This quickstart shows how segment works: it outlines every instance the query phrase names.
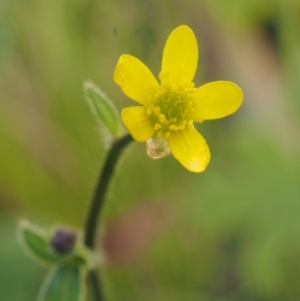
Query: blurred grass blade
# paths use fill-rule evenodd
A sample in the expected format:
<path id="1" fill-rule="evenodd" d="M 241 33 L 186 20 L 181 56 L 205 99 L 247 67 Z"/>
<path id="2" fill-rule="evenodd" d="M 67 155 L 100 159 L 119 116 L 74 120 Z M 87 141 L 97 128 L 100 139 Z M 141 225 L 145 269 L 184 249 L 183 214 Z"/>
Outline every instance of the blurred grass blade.
<path id="1" fill-rule="evenodd" d="M 83 301 L 85 298 L 85 294 L 86 290 L 85 285 L 85 271 L 80 269 L 78 266 L 70 265 L 63 265 L 57 267 L 53 270 L 49 274 L 41 288 L 37 301 Z"/>
<path id="2" fill-rule="evenodd" d="M 64 256 L 59 254 L 54 251 L 49 242 L 49 238 L 46 232 L 34 226 L 26 221 L 22 221 L 19 226 L 19 239 L 23 248 L 33 259 L 42 264 L 46 264 L 46 265 L 58 263 Z"/>
<path id="3" fill-rule="evenodd" d="M 86 81 L 84 84 L 84 88 L 86 99 L 93 113 L 96 117 L 99 122 L 109 130 L 113 137 L 117 138 L 120 134 L 121 126 L 120 120 L 116 109 L 114 105 L 100 89 L 90 81 Z"/>

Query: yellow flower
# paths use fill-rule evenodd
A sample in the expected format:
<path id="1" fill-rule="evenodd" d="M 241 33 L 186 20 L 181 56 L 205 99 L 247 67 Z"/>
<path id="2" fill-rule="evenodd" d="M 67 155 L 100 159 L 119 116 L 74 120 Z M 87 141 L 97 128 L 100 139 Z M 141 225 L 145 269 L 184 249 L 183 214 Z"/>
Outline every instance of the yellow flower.
<path id="1" fill-rule="evenodd" d="M 198 59 L 198 51 L 197 42 L 193 32 L 188 26 L 182 25 L 173 30 L 168 38 L 163 52 L 162 67 L 159 77 L 160 85 L 149 69 L 141 61 L 134 57 L 126 54 L 121 56 L 117 64 L 114 74 L 114 80 L 128 97 L 140 104 L 140 106 L 134 106 L 123 109 L 121 117 L 127 129 L 134 139 L 140 142 L 148 141 L 156 149 L 159 158 L 161 149 L 169 148 L 173 155 L 184 167 L 193 172 L 203 172 L 210 161 L 210 152 L 205 140 L 194 127 L 194 122 L 222 118 L 235 112 L 241 104 L 243 99 L 243 94 L 241 90 L 236 84 L 226 81 L 217 81 L 195 88 L 192 81 L 196 71 Z"/>

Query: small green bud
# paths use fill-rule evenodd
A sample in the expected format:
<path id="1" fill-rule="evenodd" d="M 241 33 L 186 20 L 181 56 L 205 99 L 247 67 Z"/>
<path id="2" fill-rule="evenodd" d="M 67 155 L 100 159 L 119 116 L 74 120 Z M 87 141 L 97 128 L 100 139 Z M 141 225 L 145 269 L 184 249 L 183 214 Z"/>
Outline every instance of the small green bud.
<path id="1" fill-rule="evenodd" d="M 42 265 L 47 266 L 60 265 L 64 264 L 89 267 L 93 266 L 93 262 L 91 259 L 91 252 L 79 241 L 77 244 L 77 233 L 73 230 L 61 228 L 52 228 L 48 230 L 44 230 L 32 225 L 26 221 L 21 221 L 19 228 L 19 240 L 25 252 L 34 260 Z"/>
<path id="2" fill-rule="evenodd" d="M 93 113 L 96 117 L 100 124 L 104 126 L 110 133 L 114 138 L 118 138 L 120 134 L 121 128 L 121 123 L 116 109 L 114 105 L 102 91 L 95 85 L 90 81 L 86 81 L 84 84 L 84 90 L 87 101 Z"/>

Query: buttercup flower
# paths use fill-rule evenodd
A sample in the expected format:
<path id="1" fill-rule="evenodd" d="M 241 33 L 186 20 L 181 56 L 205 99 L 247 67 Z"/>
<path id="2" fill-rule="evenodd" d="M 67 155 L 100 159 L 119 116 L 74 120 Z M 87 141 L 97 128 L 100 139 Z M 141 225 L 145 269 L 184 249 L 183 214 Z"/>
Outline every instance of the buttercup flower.
<path id="1" fill-rule="evenodd" d="M 159 75 L 160 85 L 149 69 L 141 61 L 134 57 L 126 54 L 120 57 L 114 72 L 114 80 L 128 97 L 140 104 L 139 106 L 134 106 L 123 109 L 121 116 L 124 124 L 134 139 L 140 142 L 148 142 L 148 154 L 153 157 L 161 157 L 170 151 L 173 155 L 184 167 L 193 172 L 203 172 L 210 161 L 210 152 L 205 140 L 202 136 L 194 127 L 194 122 L 222 118 L 235 112 L 241 104 L 243 99 L 243 93 L 237 85 L 228 81 L 217 81 L 195 88 L 192 81 L 196 71 L 198 60 L 198 51 L 197 42 L 193 32 L 188 26 L 182 25 L 173 30 L 168 38 L 163 52 L 162 67 Z"/>

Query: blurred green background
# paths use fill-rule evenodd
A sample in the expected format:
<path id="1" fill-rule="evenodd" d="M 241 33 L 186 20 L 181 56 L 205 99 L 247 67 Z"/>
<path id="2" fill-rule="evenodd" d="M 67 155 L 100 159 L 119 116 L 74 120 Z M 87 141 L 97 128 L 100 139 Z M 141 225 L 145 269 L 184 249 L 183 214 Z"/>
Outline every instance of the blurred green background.
<path id="1" fill-rule="evenodd" d="M 300 1 L 294 0 L 192 0 L 188 1 L 172 0 L 55 0 L 49 1 L 27 0 L 0 0 L 0 292 L 0 300 L 21 301 L 33 301 L 46 271 L 24 255 L 16 239 L 16 228 L 21 217 L 43 227 L 49 227 L 57 223 L 82 227 L 90 196 L 105 155 L 105 140 L 83 97 L 82 82 L 90 78 L 114 101 L 119 111 L 132 103 L 113 82 L 112 76 L 115 65 L 120 55 L 126 53 L 134 55 L 144 61 L 157 76 L 160 69 L 162 49 L 169 33 L 178 25 L 188 24 L 197 36 L 200 52 L 200 59 L 195 81 L 196 85 L 220 79 L 233 81 L 243 88 L 245 98 L 242 107 L 236 114 L 223 120 L 202 123 L 198 128 L 210 146 L 212 158 L 207 170 L 200 175 L 188 173 L 172 156 L 155 161 L 148 158 L 143 145 L 135 143 L 129 147 L 120 163 L 105 204 L 104 230 L 98 235 L 107 257 L 107 265 L 103 273 L 107 300 L 222 301 L 289 301 L 300 300 L 300 96 Z"/>

